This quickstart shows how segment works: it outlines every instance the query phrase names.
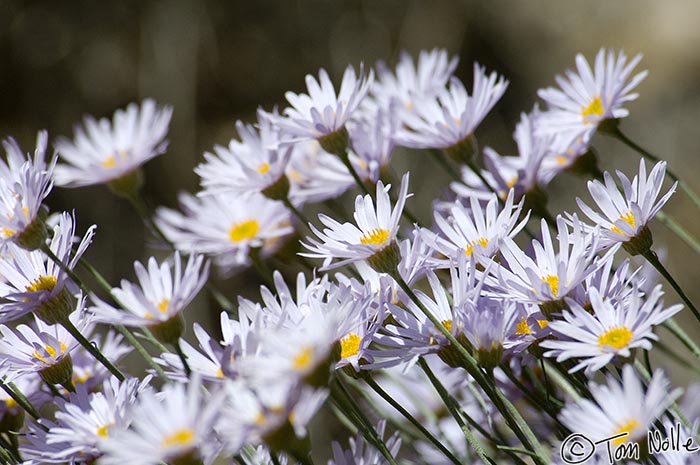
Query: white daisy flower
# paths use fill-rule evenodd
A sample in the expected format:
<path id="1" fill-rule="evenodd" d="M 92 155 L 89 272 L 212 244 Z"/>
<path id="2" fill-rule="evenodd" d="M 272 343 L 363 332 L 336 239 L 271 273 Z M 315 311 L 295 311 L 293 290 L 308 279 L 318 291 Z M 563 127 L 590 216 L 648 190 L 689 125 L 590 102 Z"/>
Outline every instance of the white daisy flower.
<path id="1" fill-rule="evenodd" d="M 74 141 L 63 138 L 59 139 L 55 145 L 61 157 L 67 164 L 59 164 L 55 170 L 55 178 L 57 185 L 65 187 L 77 187 L 96 184 L 106 183 L 118 188 L 120 181 L 126 181 L 143 164 L 154 157 L 165 152 L 167 145 L 166 137 L 173 107 L 167 106 L 158 109 L 154 100 L 147 99 L 139 106 L 133 102 L 124 110 L 116 110 L 111 123 L 106 117 L 97 121 L 91 116 L 84 117 L 84 128 L 76 125 Z"/>
<path id="2" fill-rule="evenodd" d="M 364 118 L 348 128 L 350 137 L 352 150 L 349 157 L 361 179 L 366 180 L 374 184 L 379 180 L 381 175 L 385 175 L 390 163 L 395 144 L 395 135 L 397 128 L 397 118 L 393 106 L 386 110 L 379 109 L 369 117 Z"/>
<path id="3" fill-rule="evenodd" d="M 401 52 L 395 73 L 383 62 L 377 62 L 377 79 L 373 84 L 370 90 L 371 98 L 366 100 L 367 106 L 373 110 L 375 106 L 386 109 L 396 101 L 400 104 L 399 113 L 415 111 L 415 103 L 435 96 L 444 88 L 457 66 L 459 57 L 450 57 L 446 50 L 436 48 L 430 51 L 421 50 L 416 64 L 411 55 L 404 51 Z"/>
<path id="4" fill-rule="evenodd" d="M 199 195 L 205 195 L 209 193 L 232 192 L 239 194 L 262 193 L 277 200 L 287 197 L 289 185 L 284 173 L 292 151 L 292 147 L 279 148 L 280 137 L 278 129 L 272 125 L 269 119 L 259 113 L 257 127 L 237 120 L 236 127 L 240 140 L 232 139 L 227 147 L 214 146 L 214 154 L 205 151 L 204 157 L 206 161 L 195 168 L 195 172 L 201 177 L 201 185 L 206 190 Z"/>
<path id="5" fill-rule="evenodd" d="M 319 240 L 307 236 L 308 243 L 301 243 L 312 252 L 299 254 L 307 257 L 324 259 L 323 270 L 335 268 L 357 261 L 366 260 L 378 271 L 392 271 L 398 265 L 400 258 L 396 238 L 402 213 L 408 194 L 409 172 L 403 176 L 397 202 L 392 210 L 389 194 L 390 185 L 384 186 L 383 181 L 378 181 L 376 189 L 376 207 L 370 195 L 356 196 L 354 216 L 357 226 L 350 223 L 341 223 L 321 213 L 318 219 L 327 227 L 321 232 L 310 223 L 310 227 Z M 341 259 L 334 263 L 333 259 Z"/>
<path id="6" fill-rule="evenodd" d="M 319 202 L 338 197 L 355 185 L 354 180 L 347 168 L 339 158 L 323 150 L 318 142 L 313 140 L 296 143 L 293 147 L 292 155 L 287 167 L 286 174 L 290 182 L 290 192 L 289 197 L 292 203 L 297 206 L 302 204 Z M 355 163 L 356 169 L 359 163 Z"/>
<path id="7" fill-rule="evenodd" d="M 647 176 L 645 161 L 641 158 L 638 173 L 631 182 L 622 172 L 616 172 L 624 191 L 620 192 L 613 178 L 608 172 L 604 173 L 605 184 L 596 180 L 588 181 L 588 189 L 600 212 L 595 211 L 579 198 L 576 199 L 580 209 L 595 225 L 600 227 L 601 239 L 600 246 L 604 247 L 619 243 L 632 255 L 644 254 L 652 246 L 652 236 L 647 224 L 660 210 L 667 203 L 677 186 L 677 182 L 673 184 L 667 193 L 657 200 L 663 184 L 667 162 L 658 162 Z"/>
<path id="8" fill-rule="evenodd" d="M 156 223 L 168 239 L 179 250 L 189 253 L 201 253 L 211 256 L 217 265 L 225 271 L 249 264 L 250 248 L 260 248 L 263 256 L 273 253 L 277 248 L 281 239 L 293 232 L 290 213 L 281 203 L 270 200 L 261 195 L 242 196 L 231 193 L 224 193 L 210 196 L 196 197 L 182 192 L 179 198 L 181 207 L 184 213 L 161 207 L 156 212 Z"/>
<path id="9" fill-rule="evenodd" d="M 494 275 L 498 278 L 499 288 L 495 290 L 495 294 L 504 298 L 514 299 L 522 303 L 538 304 L 548 317 L 560 309 L 562 300 L 588 276 L 604 263 L 601 259 L 596 262 L 595 232 L 584 233 L 581 221 L 574 221 L 573 229 L 569 229 L 562 217 L 557 216 L 558 252 L 555 252 L 548 226 L 545 220 L 541 220 L 542 241 L 532 240 L 534 259 L 529 256 L 511 239 L 505 237 L 500 251 L 506 266 L 497 266 L 494 270 Z M 612 255 L 616 249 L 610 249 L 607 255 Z"/>
<path id="10" fill-rule="evenodd" d="M 35 316 L 34 324 L 30 326 L 22 324 L 17 326 L 14 330 L 4 325 L 0 325 L 0 332 L 3 336 L 0 340 L 0 353 L 3 357 L 2 366 L 8 370 L 9 381 L 16 377 L 32 373 L 38 373 L 47 383 L 65 385 L 70 386 L 72 378 L 72 366 L 71 353 L 79 344 L 62 325 L 48 325 Z M 71 320 L 85 336 L 89 337 L 92 327 L 88 319 L 79 316 L 77 311 L 71 315 Z M 78 304 L 78 308 L 82 309 L 84 298 L 80 298 Z"/>
<path id="11" fill-rule="evenodd" d="M 45 221 L 48 209 L 42 206 L 42 202 L 49 194 L 53 186 L 52 173 L 56 163 L 55 155 L 47 164 L 45 160 L 48 136 L 46 131 L 42 131 L 37 134 L 36 147 L 33 158 L 24 156 L 14 138 L 3 141 L 7 162 L 0 159 L 0 242 L 11 241 L 28 250 L 33 250 L 42 246 L 46 238 L 46 228 Z"/>
<path id="12" fill-rule="evenodd" d="M 433 148 L 444 149 L 449 153 L 453 152 L 460 158 L 471 157 L 471 144 L 468 140 L 480 123 L 506 90 L 508 82 L 494 72 L 487 76 L 485 68 L 474 63 L 474 83 L 472 95 L 468 94 L 463 84 L 456 78 L 451 78 L 449 89 L 442 89 L 435 98 L 425 99 L 416 103 L 414 111 L 406 114 L 404 129 L 397 134 L 397 142 L 401 145 L 416 148 Z M 463 153 L 465 149 L 467 145 L 470 153 Z"/>
<path id="13" fill-rule="evenodd" d="M 182 313 L 205 284 L 209 273 L 209 264 L 202 255 L 191 255 L 184 270 L 179 252 L 175 252 L 173 259 L 173 270 L 167 260 L 159 265 L 153 256 L 148 261 L 147 268 L 138 261 L 133 264 L 138 281 L 137 285 L 122 279 L 120 287 L 112 289 L 111 294 L 124 305 L 125 310 L 118 309 L 92 295 L 92 299 L 95 305 L 91 310 L 97 322 L 135 327 L 147 327 L 164 342 L 176 342 L 182 333 L 184 325 Z"/>
<path id="14" fill-rule="evenodd" d="M 156 465 L 162 463 L 200 463 L 212 458 L 221 449 L 214 430 L 214 426 L 218 419 L 224 398 L 222 390 L 210 395 L 205 393 L 199 378 L 195 376 L 189 384 L 166 384 L 159 395 L 150 390 L 143 391 L 138 398 L 129 429 L 117 431 L 101 447 L 104 453 L 99 463 L 106 465 L 120 465 L 126 463 L 137 465 Z"/>
<path id="15" fill-rule="evenodd" d="M 665 308 L 661 299 L 663 293 L 659 284 L 645 300 L 636 289 L 624 300 L 615 305 L 607 300 L 603 300 L 596 289 L 589 290 L 593 315 L 571 299 L 567 300 L 570 311 L 563 312 L 563 320 L 551 322 L 548 326 L 558 338 L 542 342 L 540 346 L 551 349 L 543 355 L 550 357 L 557 357 L 558 362 L 572 358 L 581 359 L 570 371 L 575 372 L 585 367 L 587 375 L 597 371 L 617 357 L 621 361 L 632 356 L 632 349 L 639 348 L 649 350 L 652 346 L 651 341 L 659 339 L 652 331 L 654 326 L 659 325 L 682 309 L 680 304 Z"/>
<path id="16" fill-rule="evenodd" d="M 440 260 L 444 265 L 448 265 L 448 259 L 456 260 L 462 255 L 469 257 L 473 255 L 478 262 L 484 265 L 499 252 L 502 239 L 506 237 L 513 238 L 527 224 L 529 213 L 518 224 L 523 204 L 523 199 L 518 205 L 514 205 L 514 191 L 510 189 L 503 208 L 499 207 L 498 197 L 493 193 L 484 210 L 478 199 L 472 196 L 470 200 L 470 210 L 460 203 L 455 203 L 449 212 L 449 217 L 445 218 L 439 213 L 435 212 L 435 223 L 441 234 L 437 235 L 425 229 L 421 231 L 426 242 L 437 252 L 445 256 L 445 260 Z"/>
<path id="17" fill-rule="evenodd" d="M 5 259 L 0 260 L 0 274 L 7 280 L 0 283 L 0 294 L 5 300 L 0 306 L 0 321 L 10 321 L 32 312 L 50 324 L 59 322 L 76 308 L 72 294 L 75 290 L 75 286 L 65 272 L 41 251 L 27 251 L 10 243 L 5 252 Z M 55 227 L 49 247 L 66 267 L 73 270 L 91 242 L 96 226 L 90 227 L 74 252 L 73 247 L 75 236 L 75 219 L 69 214 L 64 212 Z"/>
<path id="18" fill-rule="evenodd" d="M 607 385 L 598 385 L 591 382 L 589 386 L 593 399 L 582 399 L 575 403 L 568 403 L 559 414 L 559 419 L 570 430 L 585 436 L 594 442 L 626 433 L 627 434 L 611 441 L 613 447 L 628 443 L 640 442 L 647 438 L 647 432 L 668 407 L 680 394 L 680 389 L 675 389 L 669 392 L 670 383 L 659 369 L 655 372 L 645 391 L 632 366 L 627 365 L 622 368 L 622 379 L 621 383 L 610 374 L 607 378 Z M 607 454 L 606 448 L 601 446 L 599 454 Z"/>
<path id="19" fill-rule="evenodd" d="M 285 109 L 282 116 L 269 115 L 277 126 L 297 140 L 312 139 L 317 139 L 327 152 L 341 155 L 347 145 L 347 134 L 345 130 L 345 124 L 357 109 L 369 90 L 374 78 L 372 69 L 366 77 L 361 66 L 358 78 L 352 66 L 348 66 L 344 72 L 340 89 L 337 94 L 326 71 L 322 68 L 319 73 L 319 82 L 311 75 L 306 75 L 306 82 L 308 94 L 296 94 L 290 91 L 284 95 L 291 106 Z"/>
<path id="20" fill-rule="evenodd" d="M 632 71 L 641 59 L 641 55 L 635 56 L 630 62 L 621 50 L 616 57 L 613 50 L 601 49 L 597 54 L 593 71 L 581 53 L 576 56 L 577 73 L 567 69 L 565 78 L 557 75 L 555 79 L 560 89 L 548 88 L 539 90 L 538 94 L 549 106 L 549 110 L 541 114 L 537 130 L 547 133 L 565 133 L 579 136 L 588 141 L 602 121 L 609 119 L 619 119 L 627 116 L 630 112 L 622 107 L 625 103 L 636 99 L 639 95 L 631 92 L 647 75 L 646 71 L 641 72 L 630 78 Z"/>
<path id="21" fill-rule="evenodd" d="M 78 386 L 75 393 L 69 393 L 68 400 L 58 399 L 59 410 L 55 414 L 55 422 L 45 421 L 50 430 L 40 436 L 44 443 L 55 446 L 47 451 L 38 446 L 36 436 L 30 445 L 21 449 L 26 457 L 45 461 L 50 463 L 81 462 L 90 462 L 102 456 L 101 446 L 117 431 L 126 429 L 129 425 L 137 394 L 147 386 L 148 381 L 141 383 L 138 379 L 132 378 L 120 384 L 115 377 L 105 381 L 103 392 L 92 393 L 83 385 Z"/>

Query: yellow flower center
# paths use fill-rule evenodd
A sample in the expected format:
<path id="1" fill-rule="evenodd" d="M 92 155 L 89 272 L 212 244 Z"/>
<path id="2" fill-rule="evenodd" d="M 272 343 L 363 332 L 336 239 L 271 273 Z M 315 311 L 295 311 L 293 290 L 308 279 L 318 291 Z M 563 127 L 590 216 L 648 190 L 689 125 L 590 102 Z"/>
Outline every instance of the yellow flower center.
<path id="1" fill-rule="evenodd" d="M 313 358 L 313 351 L 311 347 L 307 347 L 302 349 L 302 351 L 293 359 L 292 364 L 293 368 L 297 371 L 302 371 L 308 367 L 311 363 Z"/>
<path id="2" fill-rule="evenodd" d="M 248 240 L 254 238 L 257 234 L 260 228 L 259 224 L 256 220 L 252 219 L 237 224 L 232 227 L 229 231 L 229 237 L 232 242 L 239 242 L 244 240 Z"/>
<path id="3" fill-rule="evenodd" d="M 600 96 L 596 96 L 594 99 L 587 107 L 583 108 L 581 114 L 584 119 L 584 122 L 587 122 L 587 118 L 591 116 L 595 116 L 599 117 L 604 114 L 604 110 Z"/>
<path id="4" fill-rule="evenodd" d="M 348 358 L 357 354 L 359 350 L 361 340 L 360 336 L 355 333 L 350 333 L 345 337 L 341 339 L 341 358 Z"/>
<path id="5" fill-rule="evenodd" d="M 548 321 L 544 319 L 539 319 L 535 321 L 537 322 L 537 323 L 541 330 L 545 328 L 549 325 L 549 321 Z"/>
<path id="6" fill-rule="evenodd" d="M 217 370 L 216 375 L 217 378 L 224 378 L 224 374 L 222 368 L 219 367 Z"/>
<path id="7" fill-rule="evenodd" d="M 447 331 L 451 332 L 452 330 L 452 320 L 444 320 L 441 322 Z"/>
<path id="8" fill-rule="evenodd" d="M 619 427 L 613 434 L 613 436 L 623 433 L 628 433 L 627 435 L 613 440 L 613 445 L 617 446 L 629 441 L 630 437 L 630 433 L 636 428 L 640 426 L 640 423 L 636 419 L 632 419 L 627 422 Z"/>
<path id="9" fill-rule="evenodd" d="M 630 210 L 627 214 L 620 216 L 619 220 L 620 219 L 624 221 L 628 224 L 633 228 L 635 228 L 636 224 L 635 222 L 635 218 L 632 212 Z M 613 226 L 609 229 L 613 232 L 617 233 L 621 235 L 626 236 L 626 234 L 620 230 L 617 226 Z"/>
<path id="10" fill-rule="evenodd" d="M 104 438 L 108 438 L 109 436 L 108 431 L 110 424 L 105 424 L 107 425 L 104 425 L 99 428 L 98 429 L 96 433 L 99 437 Z"/>
<path id="11" fill-rule="evenodd" d="M 625 327 L 618 328 L 614 328 L 599 336 L 598 342 L 600 347 L 610 346 L 616 349 L 621 349 L 628 346 L 633 336 L 633 332 Z"/>
<path id="12" fill-rule="evenodd" d="M 269 171 L 270 167 L 269 163 L 265 162 L 263 162 L 257 169 L 258 173 L 263 174 L 263 175 Z"/>
<path id="13" fill-rule="evenodd" d="M 569 160 L 568 158 L 562 155 L 558 155 L 557 157 L 556 155 L 556 163 L 561 166 L 562 165 L 566 164 Z"/>
<path id="14" fill-rule="evenodd" d="M 516 175 L 509 181 L 507 183 L 508 189 L 513 188 L 518 181 L 518 176 Z"/>
<path id="15" fill-rule="evenodd" d="M 112 168 L 116 166 L 116 158 L 114 155 L 110 155 L 110 156 L 101 162 L 102 166 L 106 168 Z"/>
<path id="16" fill-rule="evenodd" d="M 35 350 L 32 354 L 33 357 L 48 365 L 53 364 L 45 358 L 42 353 L 37 350 Z M 47 353 L 51 359 L 56 359 L 57 354 L 56 349 L 52 346 L 47 345 L 45 348 L 46 355 Z M 65 351 L 67 347 L 63 342 L 60 342 L 60 352 L 58 355 L 62 355 Z"/>
<path id="17" fill-rule="evenodd" d="M 485 249 L 489 243 L 488 239 L 482 237 L 474 241 L 473 241 L 465 247 L 465 255 L 469 257 L 470 256 L 471 256 L 473 252 L 476 245 L 480 245 L 481 247 Z"/>
<path id="18" fill-rule="evenodd" d="M 529 335 L 533 333 L 533 332 L 530 328 L 528 323 L 526 317 L 522 316 L 521 320 L 518 324 L 517 322 L 516 328 L 515 335 Z"/>
<path id="19" fill-rule="evenodd" d="M 54 289 L 57 283 L 57 277 L 53 276 L 42 276 L 37 279 L 26 288 L 27 292 L 50 291 Z"/>
<path id="20" fill-rule="evenodd" d="M 165 437 L 162 442 L 161 446 L 165 448 L 165 447 L 178 446 L 186 446 L 192 443 L 195 437 L 195 432 L 190 429 L 181 429 L 170 435 Z"/>
<path id="21" fill-rule="evenodd" d="M 164 298 L 157 306 L 159 311 L 164 314 L 165 312 L 166 314 L 167 310 L 169 304 L 169 300 L 166 298 Z"/>
<path id="22" fill-rule="evenodd" d="M 13 236 L 17 233 L 16 232 L 8 228 L 4 227 L 2 229 L 2 233 L 5 238 L 8 238 Z"/>
<path id="23" fill-rule="evenodd" d="M 387 241 L 390 235 L 390 231 L 386 229 L 378 228 L 374 228 L 363 235 L 360 239 L 360 243 L 366 245 L 380 245 Z"/>
<path id="24" fill-rule="evenodd" d="M 18 405 L 16 401 L 14 399 L 10 398 L 3 401 L 5 402 L 7 408 L 10 409 L 14 409 Z"/>
<path id="25" fill-rule="evenodd" d="M 548 275 L 541 278 L 543 283 L 544 282 L 548 284 L 552 295 L 557 299 L 559 295 L 559 280 L 558 276 L 554 275 Z"/>

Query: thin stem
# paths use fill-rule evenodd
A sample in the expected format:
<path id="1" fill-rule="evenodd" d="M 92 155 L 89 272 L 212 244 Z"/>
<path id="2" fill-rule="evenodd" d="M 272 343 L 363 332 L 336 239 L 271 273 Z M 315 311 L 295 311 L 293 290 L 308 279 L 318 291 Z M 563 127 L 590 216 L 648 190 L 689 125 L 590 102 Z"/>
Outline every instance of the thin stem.
<path id="1" fill-rule="evenodd" d="M 477 362 L 466 349 L 423 304 L 397 271 L 391 275 L 401 288 L 420 309 L 439 331 L 443 334 L 462 357 L 466 363 L 464 367 L 494 403 L 506 420 L 513 431 L 524 446 L 529 447 L 538 455 L 537 464 L 547 465 L 547 454 L 534 433 L 514 406 L 486 376 L 479 368 Z"/>
<path id="2" fill-rule="evenodd" d="M 460 172 L 459 167 L 453 167 L 444 155 L 442 151 L 434 149 L 428 151 L 432 157 L 445 172 L 451 178 L 455 181 L 461 182 Z"/>
<path id="3" fill-rule="evenodd" d="M 652 154 L 637 144 L 628 137 L 619 129 L 619 125 L 615 124 L 607 131 L 603 131 L 604 133 L 616 138 L 630 148 L 646 158 L 654 162 L 660 162 L 660 158 Z M 690 199 L 694 203 L 696 207 L 700 208 L 700 197 L 684 182 L 672 171 L 667 166 L 666 173 L 673 180 L 678 182 L 679 187 Z"/>
<path id="4" fill-rule="evenodd" d="M 262 248 L 258 247 L 251 247 L 249 250 L 249 256 L 256 270 L 260 276 L 265 282 L 269 286 L 274 287 L 274 282 L 272 277 L 272 273 L 269 268 L 265 263 L 260 254 Z"/>
<path id="5" fill-rule="evenodd" d="M 700 320 L 700 313 L 684 292 L 680 286 L 662 264 L 658 258 L 657 254 L 651 249 L 641 255 L 667 280 L 667 281 L 674 289 L 694 315 L 699 322 Z"/>
<path id="6" fill-rule="evenodd" d="M 304 226 L 308 229 L 310 222 L 308 218 L 296 207 L 292 204 L 288 197 L 282 199 L 283 203 Z"/>
<path id="7" fill-rule="evenodd" d="M 561 389 L 570 396 L 573 400 L 577 402 L 581 400 L 582 396 L 578 392 L 571 384 L 558 370 L 554 369 L 549 369 L 549 378 Z M 551 366 L 549 362 L 545 361 L 545 366 Z"/>
<path id="8" fill-rule="evenodd" d="M 437 391 L 446 407 L 455 420 L 458 424 L 468 442 L 482 461 L 487 464 L 495 465 L 495 463 L 485 452 L 480 442 L 472 432 L 462 417 L 461 409 L 455 404 L 447 391 L 439 380 L 432 371 L 423 358 L 421 358 L 418 363 L 429 379 Z"/>
<path id="9" fill-rule="evenodd" d="M 160 365 L 156 363 L 144 347 L 128 329 L 122 325 L 115 325 L 115 327 L 119 333 L 123 335 L 127 342 L 133 346 L 139 354 L 160 377 L 169 382 L 171 381 Z"/>
<path id="10" fill-rule="evenodd" d="M 18 390 L 16 390 L 13 383 L 7 383 L 0 381 L 0 386 L 18 405 L 32 417 L 36 420 L 41 418 L 37 411 L 27 398 Z M 36 423 L 43 427 L 43 429 L 48 430 L 48 429 L 40 423 Z"/>
<path id="11" fill-rule="evenodd" d="M 349 159 L 347 152 L 339 156 L 340 159 L 345 166 L 348 170 L 356 183 L 363 193 L 367 195 L 371 195 L 367 187 L 362 180 Z"/>
<path id="12" fill-rule="evenodd" d="M 125 377 L 122 372 L 105 357 L 100 350 L 99 350 L 88 340 L 83 335 L 67 317 L 60 324 L 95 358 L 116 377 L 120 381 L 124 381 Z"/>
<path id="13" fill-rule="evenodd" d="M 370 440 L 391 465 L 398 465 L 395 459 L 381 437 L 379 436 L 374 427 L 358 406 L 353 401 L 352 397 L 345 386 L 340 373 L 335 378 L 335 384 L 336 388 L 332 391 L 336 393 L 336 397 L 340 397 L 345 407 L 350 410 L 359 421 L 358 427 L 363 433 L 368 440 Z"/>
<path id="14" fill-rule="evenodd" d="M 270 450 L 269 451 L 269 452 L 273 465 L 281 465 L 281 464 L 277 455 L 274 451 Z"/>
<path id="15" fill-rule="evenodd" d="M 673 318 L 670 318 L 661 325 L 671 332 L 685 347 L 689 349 L 694 356 L 700 358 L 700 349 L 691 337 L 678 325 Z"/>
<path id="16" fill-rule="evenodd" d="M 700 375 L 700 369 L 677 353 L 671 348 L 665 344 L 661 341 L 656 341 L 655 345 L 659 350 L 670 358 L 677 363 L 681 365 L 692 372 L 696 375 Z"/>
<path id="17" fill-rule="evenodd" d="M 658 211 L 655 217 L 663 224 L 681 239 L 694 251 L 700 255 L 700 243 L 684 228 L 669 216 L 662 211 Z"/>
<path id="18" fill-rule="evenodd" d="M 179 339 L 173 345 L 183 365 L 184 370 L 187 377 L 190 378 L 191 373 L 191 369 L 187 361 L 187 357 L 182 350 Z"/>
<path id="19" fill-rule="evenodd" d="M 456 465 L 461 465 L 460 461 L 432 434 L 414 417 L 399 403 L 395 400 L 378 385 L 371 375 L 368 374 L 362 378 L 376 393 L 402 415 L 434 445 L 451 461 Z"/>

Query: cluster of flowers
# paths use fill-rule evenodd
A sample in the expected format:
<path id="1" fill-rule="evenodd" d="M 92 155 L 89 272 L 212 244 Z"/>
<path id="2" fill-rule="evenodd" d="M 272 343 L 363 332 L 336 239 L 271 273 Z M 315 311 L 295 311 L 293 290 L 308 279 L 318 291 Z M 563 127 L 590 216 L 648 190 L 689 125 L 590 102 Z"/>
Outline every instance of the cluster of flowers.
<path id="1" fill-rule="evenodd" d="M 658 161 L 648 172 L 643 159 L 634 177 L 599 172 L 590 144 L 597 131 L 619 136 L 619 121 L 645 73 L 631 74 L 639 59 L 601 49 L 593 68 L 579 55 L 576 70 L 538 93 L 547 106 L 522 115 L 514 134 L 518 155 L 506 157 L 487 147 L 479 151 L 474 132 L 507 89 L 507 80 L 474 64 L 472 93 L 453 75 L 458 63 L 443 50 L 432 50 L 414 60 L 403 54 L 394 70 L 381 63 L 368 72 L 347 67 L 337 94 L 326 71 L 307 79 L 308 94 L 288 93 L 285 111 L 258 112 L 256 124 L 237 123 L 238 138 L 206 155 L 196 170 L 203 189 L 195 195 L 181 194 L 181 211 L 163 208 L 143 218 L 162 242 L 173 247 L 172 257 L 135 264 L 136 283 L 125 280 L 112 288 L 82 256 L 95 236 L 94 226 L 80 239 L 72 213 L 50 214 L 43 203 L 55 183 L 66 188 L 101 183 L 136 203 L 143 178 L 140 165 L 165 151 L 171 111 L 149 100 L 116 113 L 112 121 L 87 118 L 72 140 L 56 140 L 57 155 L 46 161 L 47 133 L 40 132 L 34 157 L 25 157 L 14 141 L 6 141 L 7 161 L 0 164 L 0 226 L 3 230 L 0 263 L 0 337 L 0 459 L 8 463 L 207 464 L 214 462 L 248 464 L 313 463 L 308 423 L 326 405 L 357 435 L 346 449 L 334 441 L 330 464 L 429 463 L 578 463 L 557 448 L 570 432 L 598 441 L 613 437 L 615 446 L 645 441 L 649 428 L 673 429 L 678 422 L 690 438 L 700 405 L 689 395 L 680 414 L 674 402 L 680 397 L 660 370 L 651 371 L 647 355 L 657 341 L 656 328 L 665 324 L 694 351 L 698 349 L 672 319 L 683 305 L 665 305 L 656 267 L 692 307 L 656 256 L 649 224 L 674 193 L 675 183 L 662 196 L 667 164 Z M 237 307 L 220 313 L 219 339 L 194 322 L 195 347 L 182 339 L 185 327 L 183 312 L 209 281 L 210 259 L 223 277 L 254 264 L 269 284 L 261 287 L 260 303 L 239 297 Z M 409 210 L 409 172 L 402 176 L 398 190 L 390 159 L 398 146 L 429 151 L 455 175 L 452 200 L 436 200 L 433 226 L 423 227 Z M 565 170 L 587 174 L 592 204 L 577 198 L 583 221 L 576 212 L 552 216 L 547 209 L 547 184 Z M 265 263 L 297 231 L 308 230 L 298 262 L 322 258 L 319 274 L 299 273 L 291 289 L 279 271 L 268 273 Z M 318 217 L 323 229 L 303 218 L 304 205 L 333 200 L 356 187 L 363 192 L 355 198 L 353 218 L 344 218 L 340 208 Z M 134 348 L 150 365 L 148 376 L 126 375 L 115 364 Z M 692 456 L 667 453 L 638 459 L 673 465 L 694 463 Z M 101 299 L 82 282 L 76 270 L 93 274 L 109 294 Z M 621 251 L 648 260 L 637 268 Z M 539 235 L 528 229 L 533 217 L 541 217 Z M 159 351 L 154 356 L 139 342 L 144 338 Z M 600 370 L 608 375 L 600 385 L 592 377 Z M 99 323 L 110 328 L 105 334 L 93 333 Z M 607 454 L 590 458 L 606 464 Z"/>

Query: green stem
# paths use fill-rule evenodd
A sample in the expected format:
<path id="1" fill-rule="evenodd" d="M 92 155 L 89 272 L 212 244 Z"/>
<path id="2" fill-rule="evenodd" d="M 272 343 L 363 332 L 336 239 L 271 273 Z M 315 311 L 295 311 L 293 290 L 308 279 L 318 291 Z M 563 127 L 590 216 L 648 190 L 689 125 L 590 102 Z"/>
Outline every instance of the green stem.
<path id="1" fill-rule="evenodd" d="M 347 152 L 338 156 L 344 165 L 348 170 L 353 178 L 355 182 L 362 192 L 367 195 L 371 195 L 367 187 L 362 180 L 349 159 Z"/>
<path id="2" fill-rule="evenodd" d="M 563 391 L 570 396 L 573 400 L 577 402 L 581 400 L 582 396 L 578 392 L 564 376 L 556 369 L 553 368 L 549 370 L 549 378 Z M 551 367 L 551 363 L 545 360 L 545 366 Z"/>
<path id="3" fill-rule="evenodd" d="M 178 340 L 174 345 L 175 350 L 179 357 L 183 366 L 187 378 L 190 378 L 191 373 L 191 369 L 187 361 L 187 357 L 186 356 L 182 350 L 179 339 Z"/>
<path id="4" fill-rule="evenodd" d="M 83 336 L 79 329 L 66 317 L 60 324 L 94 357 L 120 381 L 124 381 L 125 377 L 123 373 L 104 356 L 101 351 L 96 348 L 92 343 Z"/>
<path id="5" fill-rule="evenodd" d="M 604 133 L 616 138 L 624 144 L 644 157 L 654 162 L 660 162 L 660 158 L 652 154 L 634 142 L 621 131 L 618 124 L 612 124 Z M 667 167 L 666 173 L 672 180 L 677 181 L 679 187 L 695 205 L 696 207 L 700 208 L 700 198 L 685 182 L 681 181 L 679 177 Z"/>
<path id="6" fill-rule="evenodd" d="M 448 340 L 461 356 L 465 363 L 464 367 L 484 391 L 504 417 L 513 431 L 525 447 L 530 448 L 537 456 L 537 464 L 548 465 L 547 454 L 537 438 L 518 411 L 491 381 L 485 375 L 478 366 L 477 362 L 466 349 L 422 303 L 396 270 L 392 276 L 401 288 L 433 324 Z"/>
<path id="7" fill-rule="evenodd" d="M 468 442 L 482 461 L 487 464 L 495 465 L 495 463 L 485 452 L 483 447 L 480 442 L 463 419 L 461 411 L 442 384 L 432 371 L 423 358 L 421 358 L 418 363 L 425 373 L 437 391 L 443 402 L 450 413 L 459 426 Z"/>
<path id="8" fill-rule="evenodd" d="M 36 420 L 38 420 L 41 418 L 37 411 L 27 398 L 18 390 L 15 387 L 13 383 L 7 383 L 0 381 L 0 387 L 25 411 Z M 49 431 L 46 427 L 40 423 L 37 422 L 44 430 Z"/>
<path id="9" fill-rule="evenodd" d="M 687 348 L 691 351 L 694 356 L 700 358 L 700 349 L 691 337 L 677 324 L 673 318 L 670 318 L 661 325 L 668 330 Z"/>
<path id="10" fill-rule="evenodd" d="M 691 311 L 700 323 L 700 313 L 684 292 L 680 286 L 659 260 L 657 255 L 653 250 L 649 249 L 648 251 L 642 254 L 642 255 L 667 281 L 674 289 L 679 296 Z"/>
<path id="11" fill-rule="evenodd" d="M 399 403 L 395 400 L 378 385 L 371 375 L 368 374 L 362 378 L 376 393 L 402 415 L 427 439 L 436 447 L 451 461 L 456 465 L 461 465 L 460 461 L 432 434 L 414 417 Z"/>
<path id="12" fill-rule="evenodd" d="M 362 432 L 366 439 L 370 441 L 388 461 L 390 465 L 398 465 L 398 464 L 381 437 L 380 438 L 374 427 L 358 406 L 353 402 L 353 398 L 346 388 L 342 379 L 342 375 L 338 373 L 333 384 L 337 387 L 331 391 L 336 394 L 336 398 L 340 398 L 342 405 L 352 413 L 359 422 L 357 425 Z"/>
<path id="13" fill-rule="evenodd" d="M 684 228 L 669 216 L 662 211 L 656 213 L 656 218 L 680 238 L 694 251 L 700 255 L 700 243 Z"/>
<path id="14" fill-rule="evenodd" d="M 695 374 L 696 376 L 700 375 L 700 369 L 677 353 L 670 347 L 661 341 L 656 341 L 655 346 L 664 354 L 674 361 Z"/>
<path id="15" fill-rule="evenodd" d="M 310 221 L 299 209 L 292 204 L 288 197 L 282 199 L 283 204 L 289 209 L 304 226 L 307 230 L 309 227 Z"/>
<path id="16" fill-rule="evenodd" d="M 169 382 L 171 381 L 160 365 L 156 363 L 144 347 L 128 329 L 122 325 L 115 325 L 115 327 L 119 333 L 123 335 L 127 342 L 133 346 L 139 354 L 160 377 Z"/>
<path id="17" fill-rule="evenodd" d="M 442 151 L 434 149 L 428 151 L 432 157 L 451 179 L 458 182 L 462 182 L 460 174 L 460 168 L 452 166 Z"/>
<path id="18" fill-rule="evenodd" d="M 274 282 L 272 273 L 269 268 L 265 263 L 260 254 L 262 248 L 258 247 L 251 247 L 249 250 L 249 256 L 256 270 L 260 276 L 264 281 L 270 288 L 274 288 Z"/>

